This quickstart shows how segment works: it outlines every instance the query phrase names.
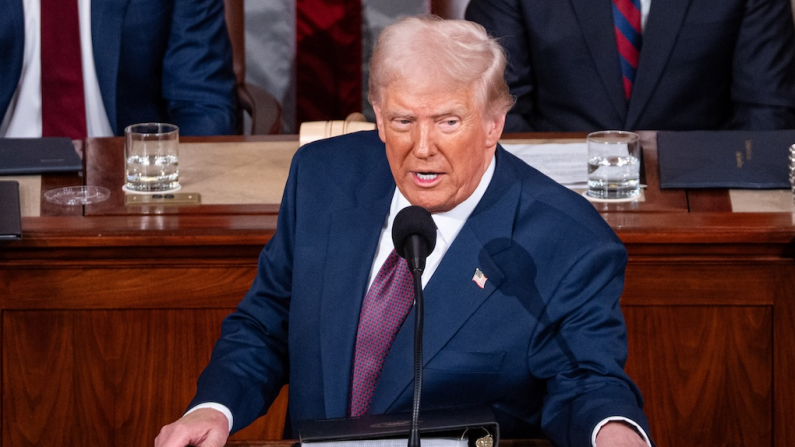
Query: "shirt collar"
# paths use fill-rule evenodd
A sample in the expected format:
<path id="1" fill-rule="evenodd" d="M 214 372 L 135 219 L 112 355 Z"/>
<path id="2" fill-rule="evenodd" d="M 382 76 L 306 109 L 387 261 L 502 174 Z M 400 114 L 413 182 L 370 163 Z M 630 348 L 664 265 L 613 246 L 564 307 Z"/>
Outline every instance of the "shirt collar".
<path id="1" fill-rule="evenodd" d="M 452 242 L 460 231 L 466 221 L 482 198 L 494 174 L 496 162 L 496 156 L 493 156 L 476 189 L 468 198 L 451 210 L 446 212 L 432 214 L 432 217 L 437 227 L 437 236 L 441 237 L 447 248 Z M 402 194 L 397 187 L 391 205 L 388 226 L 390 233 L 394 218 L 399 211 L 406 207 L 412 205 Z"/>

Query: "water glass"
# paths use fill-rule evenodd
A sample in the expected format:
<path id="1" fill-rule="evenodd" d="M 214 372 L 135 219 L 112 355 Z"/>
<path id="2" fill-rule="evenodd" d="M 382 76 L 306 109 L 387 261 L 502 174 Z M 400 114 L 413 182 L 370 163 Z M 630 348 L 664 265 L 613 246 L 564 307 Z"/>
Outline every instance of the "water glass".
<path id="1" fill-rule="evenodd" d="M 591 133 L 587 136 L 588 160 L 588 189 L 585 194 L 591 198 L 614 200 L 637 198 L 640 194 L 640 185 L 639 181 L 640 167 L 640 147 L 638 134 L 631 132 L 610 130 Z"/>
<path id="2" fill-rule="evenodd" d="M 179 130 L 175 125 L 163 123 L 142 123 L 128 126 L 125 130 L 126 139 L 125 150 L 125 189 L 134 192 L 161 192 L 179 189 L 179 160 L 178 156 Z"/>

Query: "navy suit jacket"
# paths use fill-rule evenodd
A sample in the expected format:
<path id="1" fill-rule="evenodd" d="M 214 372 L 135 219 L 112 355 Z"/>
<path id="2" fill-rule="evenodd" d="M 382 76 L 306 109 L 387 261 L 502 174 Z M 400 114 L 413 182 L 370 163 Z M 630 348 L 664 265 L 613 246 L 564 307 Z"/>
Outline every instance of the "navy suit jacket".
<path id="1" fill-rule="evenodd" d="M 795 35 L 790 0 L 653 0 L 644 32 L 636 81 L 629 102 L 625 99 L 614 31 L 610 0 L 471 0 L 465 18 L 482 24 L 507 50 L 509 61 L 506 79 L 517 102 L 507 119 L 505 132 L 538 131 L 587 131 L 611 129 L 701 130 L 730 128 L 753 129 L 795 128 Z"/>
<path id="2" fill-rule="evenodd" d="M 625 327 L 619 304 L 627 256 L 622 244 L 591 204 L 498 147 L 495 174 L 485 194 L 450 247 L 425 289 L 424 361 L 422 409 L 491 405 L 505 437 L 538 436 L 540 426 L 559 445 L 589 445 L 593 427 L 606 416 L 623 415 L 641 424 L 648 431 L 639 391 L 622 370 L 627 352 Z M 192 406 L 202 402 L 221 402 L 234 414 L 234 430 L 239 430 L 266 411 L 284 383 L 289 383 L 290 420 L 345 417 L 349 406 L 353 357 L 359 315 L 379 237 L 386 220 L 395 187 L 382 143 L 374 130 L 320 141 L 303 147 L 294 157 L 279 216 L 277 232 L 261 253 L 257 278 L 235 313 L 225 320 L 221 337 L 214 350 L 211 362 L 202 374 Z M 370 409 L 373 414 L 410 411 L 413 392 L 413 316 L 409 315 L 386 358 Z M 488 278 L 482 290 L 472 279 L 477 268 Z"/>
<path id="3" fill-rule="evenodd" d="M 224 17 L 223 0 L 96 0 L 91 3 L 92 42 L 99 85 L 105 109 L 114 133 L 122 136 L 126 125 L 143 122 L 168 122 L 179 126 L 181 135 L 214 135 L 235 133 L 236 119 L 235 81 L 231 57 L 232 53 Z M 5 113 L 17 87 L 22 70 L 24 41 L 24 12 L 21 0 L 0 0 L 0 59 L 3 63 L 0 69 L 0 115 Z"/>

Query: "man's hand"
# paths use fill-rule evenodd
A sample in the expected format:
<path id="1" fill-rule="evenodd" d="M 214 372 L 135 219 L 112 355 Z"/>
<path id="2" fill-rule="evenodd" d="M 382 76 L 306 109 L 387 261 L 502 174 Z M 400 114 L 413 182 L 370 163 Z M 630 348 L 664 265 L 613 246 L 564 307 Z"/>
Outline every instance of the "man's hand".
<path id="1" fill-rule="evenodd" d="M 648 445 L 636 431 L 625 423 L 617 421 L 612 421 L 601 427 L 596 436 L 596 447 L 648 447 Z"/>
<path id="2" fill-rule="evenodd" d="M 204 447 L 223 447 L 229 435 L 229 421 L 223 413 L 210 408 L 201 408 L 186 415 L 174 422 L 163 427 L 155 440 L 155 447 L 183 447 L 187 446 Z"/>

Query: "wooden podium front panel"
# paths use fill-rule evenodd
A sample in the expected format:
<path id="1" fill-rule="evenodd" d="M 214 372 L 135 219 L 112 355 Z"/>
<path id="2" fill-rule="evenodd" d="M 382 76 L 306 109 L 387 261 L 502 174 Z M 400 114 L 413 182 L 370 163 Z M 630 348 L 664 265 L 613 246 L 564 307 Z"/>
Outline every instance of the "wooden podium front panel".
<path id="1" fill-rule="evenodd" d="M 629 356 L 626 370 L 640 388 L 645 398 L 645 408 L 657 445 L 787 446 L 781 440 L 792 435 L 791 425 L 778 422 L 783 415 L 793 415 L 792 400 L 780 396 L 792 396 L 792 380 L 781 380 L 782 376 L 793 373 L 792 363 L 782 356 L 785 346 L 794 347 L 792 320 L 785 322 L 780 315 L 792 312 L 794 296 L 795 261 L 781 257 L 781 248 L 773 248 L 765 244 L 700 244 L 659 246 L 653 255 L 649 245 L 629 243 L 627 247 L 630 254 L 622 303 L 628 330 Z"/>
<path id="2" fill-rule="evenodd" d="M 772 446 L 772 307 L 734 306 L 628 306 L 623 309 L 629 332 L 629 358 L 626 370 L 642 391 L 645 401 L 645 411 L 652 427 L 652 436 L 658 445 L 727 446 Z"/>
<path id="3" fill-rule="evenodd" d="M 256 258 L 245 264 L 224 263 L 203 261 L 142 259 L 136 260 L 120 259 L 114 262 L 110 260 L 94 263 L 56 263 L 44 268 L 17 267 L 0 272 L 0 278 L 14 276 L 8 280 L 8 294 L 14 298 L 4 305 L 6 309 L 104 309 L 193 308 L 222 307 L 232 311 L 250 286 L 256 273 Z"/>
<path id="4" fill-rule="evenodd" d="M 196 379 L 208 361 L 225 316 L 232 312 L 253 281 L 262 238 L 230 238 L 241 245 L 207 245 L 208 236 L 197 238 L 203 242 L 191 244 L 191 236 L 180 236 L 160 246 L 130 245 L 127 237 L 106 235 L 102 244 L 92 247 L 87 238 L 71 248 L 68 235 L 61 246 L 33 248 L 16 253 L 12 249 L 0 255 L 7 258 L 0 269 L 0 303 L 2 307 L 2 445 L 83 445 L 87 439 L 93 445 L 150 445 L 162 426 L 180 417 L 195 392 Z M 283 395 L 272 412 L 232 439 L 282 439 L 286 400 Z"/>
<path id="5" fill-rule="evenodd" d="M 7 311 L 3 313 L 3 406 L 2 445 L 14 446 L 142 445 L 151 445 L 162 426 L 173 421 L 183 413 L 195 390 L 196 379 L 209 360 L 212 348 L 220 333 L 221 321 L 232 309 L 163 310 L 49 310 Z M 264 418 L 235 437 L 239 439 L 281 439 L 284 420 L 284 402 L 280 402 L 280 407 L 271 418 Z"/>
<path id="6" fill-rule="evenodd" d="M 197 375 L 209 359 L 211 347 L 219 333 L 219 323 L 229 310 L 190 310 L 128 310 L 64 311 L 54 310 L 8 311 L 3 314 L 3 405 L 4 409 L 3 444 L 16 446 L 33 445 L 82 445 L 87 438 L 94 445 L 150 445 L 162 426 L 181 414 L 192 395 Z"/>

